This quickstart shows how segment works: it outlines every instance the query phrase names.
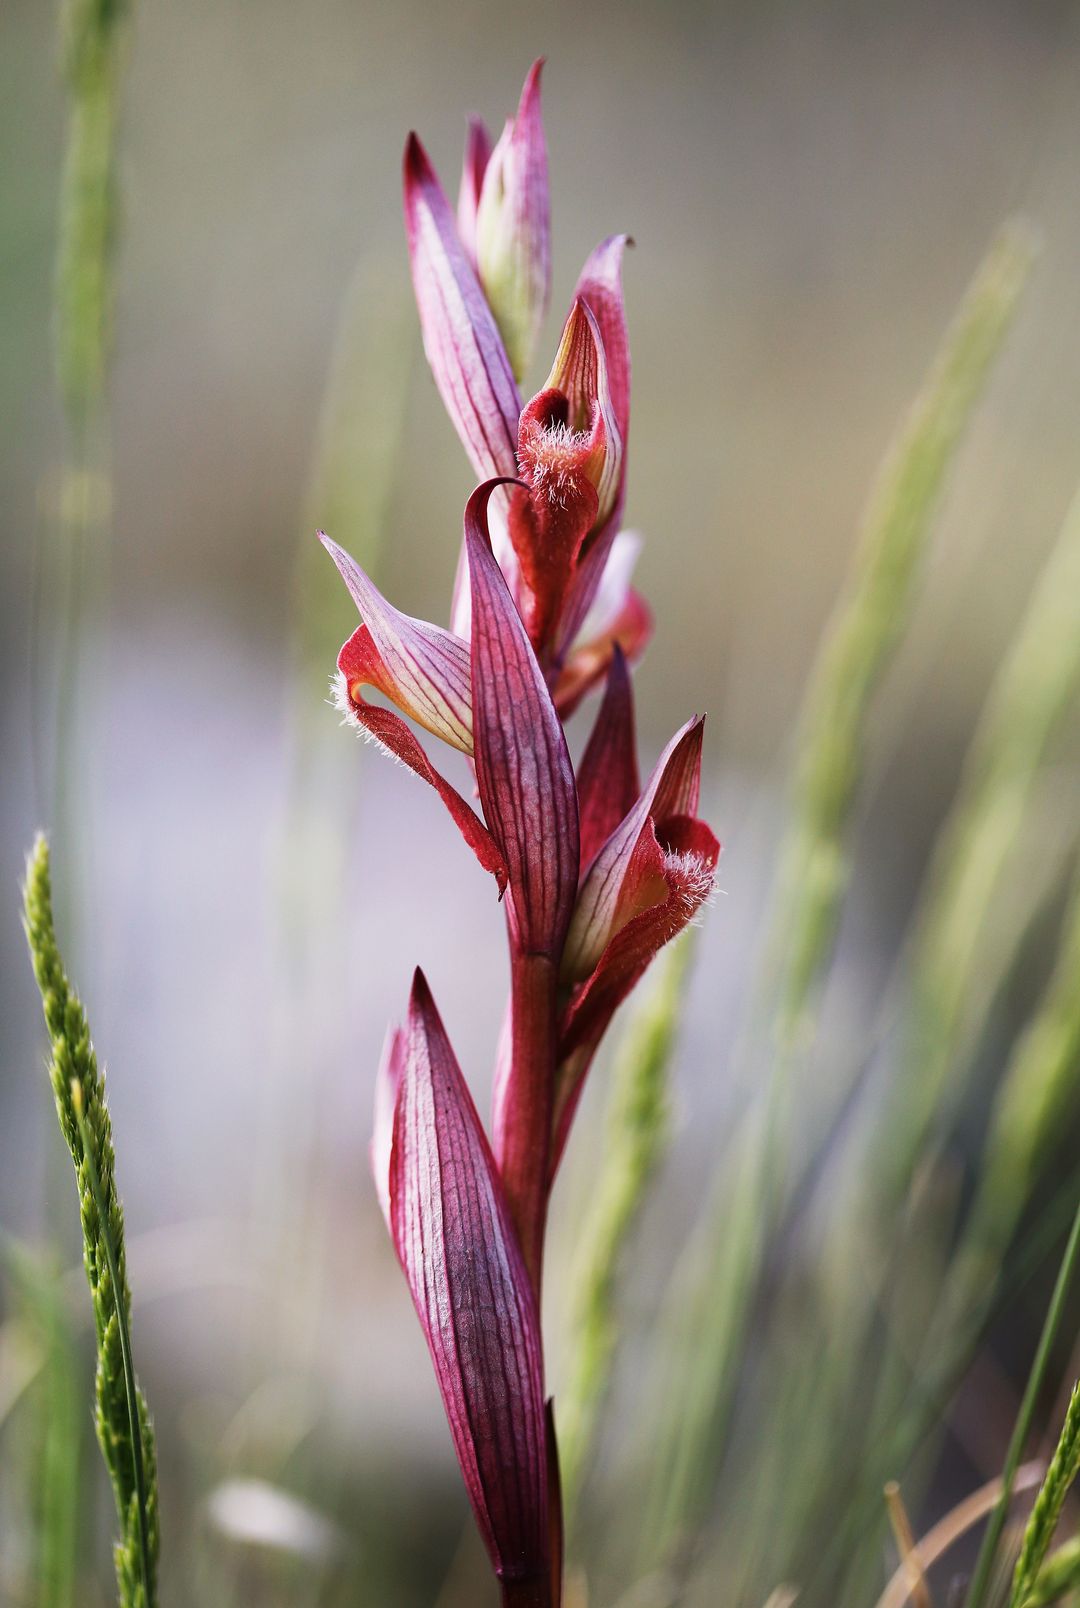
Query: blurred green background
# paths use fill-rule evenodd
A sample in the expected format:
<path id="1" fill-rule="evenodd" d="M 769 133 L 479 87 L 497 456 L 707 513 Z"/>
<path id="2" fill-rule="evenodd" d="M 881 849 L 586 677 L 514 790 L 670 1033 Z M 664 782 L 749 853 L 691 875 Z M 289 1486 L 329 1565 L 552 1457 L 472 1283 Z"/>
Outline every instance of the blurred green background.
<path id="1" fill-rule="evenodd" d="M 399 150 L 414 126 L 454 187 L 468 110 L 499 126 L 534 55 L 546 53 L 545 104 L 553 183 L 555 287 L 548 346 L 587 250 L 611 231 L 635 236 L 625 275 L 635 376 L 628 519 L 646 538 L 639 579 L 657 614 L 657 634 L 637 677 L 646 759 L 691 710 L 707 709 L 708 811 L 725 843 L 720 896 L 704 926 L 678 1066 L 674 1152 L 650 1205 L 628 1301 L 634 1334 L 647 1335 L 667 1270 L 755 1079 L 732 1060 L 772 871 L 798 701 L 849 561 L 866 486 L 968 279 L 1001 219 L 1019 209 L 1035 222 L 1043 250 L 1016 327 L 951 479 L 917 616 L 874 710 L 854 881 L 815 1069 L 828 1093 L 869 1032 L 980 705 L 1080 475 L 1079 31 L 1069 3 L 767 3 L 435 7 L 410 0 L 139 1 L 119 140 L 122 210 L 111 400 L 115 517 L 87 584 L 87 633 L 72 701 L 67 953 L 108 1066 L 137 1305 L 137 1346 L 162 1448 L 167 1602 L 314 1602 L 358 1561 L 370 1602 L 430 1603 L 455 1551 L 465 1516 L 433 1382 L 366 1173 L 371 1084 L 385 1021 L 401 1011 L 412 965 L 424 964 L 473 1086 L 484 1092 L 505 989 L 499 914 L 434 798 L 341 731 L 323 696 L 351 606 L 323 583 L 314 525 L 374 563 L 383 589 L 408 612 L 445 620 L 469 473 L 418 350 L 400 215 Z M 49 340 L 64 119 L 52 6 L 7 0 L 0 21 L 0 775 L 4 777 L 0 848 L 0 1221 L 74 1266 L 78 1249 L 41 1063 L 38 1011 L 18 921 L 17 880 L 35 826 L 52 824 L 48 635 L 38 627 L 64 442 Z M 250 1475 L 288 1487 L 329 1517 L 296 1544 L 350 1560 L 303 1569 L 231 1540 L 207 1493 Z M 1040 1306 L 1007 1326 L 971 1431 L 941 1478 L 954 1495 L 996 1470 Z M 26 1602 L 34 1435 L 14 1420 L 0 1430 L 0 1601 Z M 1076 719 L 1040 779 L 1027 851 L 1040 866 L 1073 841 L 1080 799 Z M 597 1072 L 558 1208 L 553 1267 L 565 1266 L 598 1148 L 604 1075 Z M 1036 928 L 995 1031 L 1006 1044 L 1044 975 L 1052 932 Z M 352 407 L 331 473 L 319 475 L 320 419 L 334 361 Z M 108 1600 L 105 1549 L 88 1538 L 80 1605 Z M 635 1412 L 635 1351 L 617 1413 Z M 307 607 L 297 674 L 297 592 Z M 820 1093 L 811 1080 L 799 1092 L 811 1119 Z M 97 1496 L 82 1522 L 106 1534 Z M 552 1274 L 555 1332 L 566 1295 Z"/>

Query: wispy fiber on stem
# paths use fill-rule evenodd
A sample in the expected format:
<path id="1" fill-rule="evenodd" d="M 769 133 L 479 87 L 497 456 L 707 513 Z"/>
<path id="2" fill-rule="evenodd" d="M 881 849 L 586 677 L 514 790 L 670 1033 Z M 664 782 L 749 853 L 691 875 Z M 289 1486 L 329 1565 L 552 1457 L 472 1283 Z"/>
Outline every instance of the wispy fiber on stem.
<path id="1" fill-rule="evenodd" d="M 96 1428 L 113 1487 L 122 1534 L 114 1549 L 120 1608 L 154 1608 L 159 1544 L 155 1444 L 146 1403 L 135 1377 L 130 1343 L 131 1297 L 126 1270 L 123 1211 L 117 1191 L 111 1121 L 85 1012 L 66 975 L 54 932 L 48 844 L 39 836 L 29 858 L 24 895 L 24 923 L 35 974 L 41 994 L 51 1050 L 49 1072 L 60 1126 L 75 1166 L 84 1243 L 84 1261 L 93 1304 L 97 1341 Z"/>

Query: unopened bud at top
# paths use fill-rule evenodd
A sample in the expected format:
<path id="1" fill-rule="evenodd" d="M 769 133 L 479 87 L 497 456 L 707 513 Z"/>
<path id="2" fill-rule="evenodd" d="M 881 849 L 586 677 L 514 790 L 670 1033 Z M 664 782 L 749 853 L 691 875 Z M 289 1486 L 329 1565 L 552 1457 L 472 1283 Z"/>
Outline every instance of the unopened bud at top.
<path id="1" fill-rule="evenodd" d="M 484 169 L 475 219 L 475 259 L 481 283 L 502 335 L 516 377 L 520 381 L 532 357 L 548 303 L 550 291 L 550 206 L 546 145 L 541 111 L 540 84 L 542 61 L 536 61 L 526 80 L 516 117 L 509 120 Z"/>

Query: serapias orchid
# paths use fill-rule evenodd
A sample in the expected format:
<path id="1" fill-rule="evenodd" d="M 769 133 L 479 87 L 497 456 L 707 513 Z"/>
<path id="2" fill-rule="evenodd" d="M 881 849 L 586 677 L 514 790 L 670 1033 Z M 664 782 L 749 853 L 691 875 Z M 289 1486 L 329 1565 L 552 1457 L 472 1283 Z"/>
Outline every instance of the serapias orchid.
<path id="1" fill-rule="evenodd" d="M 355 600 L 363 622 L 339 651 L 336 698 L 347 719 L 437 790 L 480 864 L 494 875 L 505 908 L 511 983 L 507 1021 L 498 1052 L 490 1145 L 423 978 L 417 973 L 405 1027 L 391 1031 L 378 1080 L 373 1158 L 377 1190 L 427 1338 L 466 1487 L 506 1603 L 523 1608 L 556 1608 L 561 1600 L 562 1530 L 553 1416 L 546 1403 L 538 1312 L 549 1196 L 587 1073 L 613 1015 L 661 947 L 688 925 L 709 895 L 721 846 L 699 815 L 703 719 L 695 716 L 672 737 L 643 788 L 639 783 L 630 667 L 651 634 L 651 614 L 629 582 L 639 540 L 622 530 L 631 373 L 620 278 L 625 236 L 613 236 L 594 251 L 581 276 L 545 386 L 523 407 L 517 388 L 546 308 L 550 275 L 549 206 L 538 62 L 528 76 L 517 115 L 494 148 L 481 123 L 471 124 L 456 218 L 415 135 L 405 153 L 405 207 L 411 262 L 426 351 L 440 392 L 480 482 L 469 498 L 450 630 L 396 610 L 343 548 L 321 537 Z M 464 755 L 475 771 L 477 809 L 432 764 L 413 725 Z M 591 687 L 607 686 L 575 775 L 562 725 Z"/>

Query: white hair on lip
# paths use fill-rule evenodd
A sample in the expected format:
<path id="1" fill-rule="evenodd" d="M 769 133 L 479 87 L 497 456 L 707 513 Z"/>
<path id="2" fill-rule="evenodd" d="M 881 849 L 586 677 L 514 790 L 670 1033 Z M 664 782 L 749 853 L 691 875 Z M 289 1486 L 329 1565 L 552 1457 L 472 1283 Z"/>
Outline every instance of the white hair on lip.
<path id="1" fill-rule="evenodd" d="M 342 724 L 355 731 L 363 740 L 376 748 L 405 770 L 411 771 L 411 767 L 370 728 L 359 717 L 349 691 L 347 679 L 340 669 L 330 679 L 330 696 L 327 701 L 342 717 Z"/>
<path id="2" fill-rule="evenodd" d="M 664 872 L 672 893 L 682 901 L 688 917 L 695 915 L 703 905 L 710 901 L 714 891 L 715 879 L 715 870 L 706 858 L 693 851 L 666 851 L 664 855 Z"/>

